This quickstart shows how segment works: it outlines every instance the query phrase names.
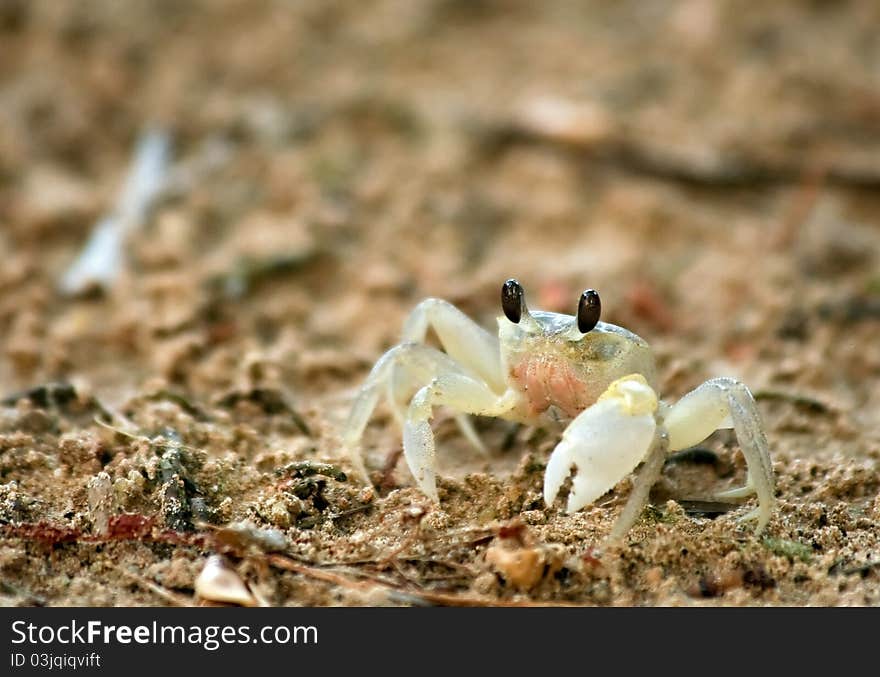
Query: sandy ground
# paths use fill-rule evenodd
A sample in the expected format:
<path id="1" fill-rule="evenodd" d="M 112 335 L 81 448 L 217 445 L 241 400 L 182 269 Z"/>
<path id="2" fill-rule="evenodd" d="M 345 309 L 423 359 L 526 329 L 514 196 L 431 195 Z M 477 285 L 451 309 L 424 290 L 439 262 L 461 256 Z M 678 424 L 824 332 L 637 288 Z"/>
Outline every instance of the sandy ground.
<path id="1" fill-rule="evenodd" d="M 0 2 L 0 602 L 11 606 L 208 604 L 193 589 L 208 556 L 218 553 L 249 587 L 241 602 L 276 605 L 875 605 L 880 603 L 880 155 L 879 8 L 875 2 L 524 2 L 437 0 L 366 2 L 33 2 Z M 742 484 L 747 469 L 734 435 L 726 431 L 669 460 L 640 520 L 621 545 L 602 544 L 632 485 L 627 478 L 595 504 L 571 516 L 541 500 L 543 469 L 563 426 L 519 427 L 488 418 L 475 422 L 490 451 L 482 457 L 469 447 L 446 410 L 436 416 L 441 503 L 433 506 L 415 487 L 400 453 L 401 433 L 382 405 L 363 439 L 374 488 L 359 480 L 340 446 L 340 431 L 357 388 L 381 353 L 396 343 L 406 314 L 425 296 L 445 297 L 489 329 L 499 313 L 498 289 L 509 276 L 524 282 L 532 307 L 571 313 L 584 287 L 601 290 L 605 320 L 625 326 L 652 342 L 664 396 L 672 401 L 713 375 L 736 376 L 753 388 L 766 426 L 777 480 L 778 509 L 760 537 L 738 519 L 753 507 L 705 503 L 714 491 Z M 120 274 L 104 287 L 67 295 L 58 287 L 100 217 L 112 211 L 141 136 L 150 128 L 169 135 L 168 179 L 146 217 L 125 241 Z"/>

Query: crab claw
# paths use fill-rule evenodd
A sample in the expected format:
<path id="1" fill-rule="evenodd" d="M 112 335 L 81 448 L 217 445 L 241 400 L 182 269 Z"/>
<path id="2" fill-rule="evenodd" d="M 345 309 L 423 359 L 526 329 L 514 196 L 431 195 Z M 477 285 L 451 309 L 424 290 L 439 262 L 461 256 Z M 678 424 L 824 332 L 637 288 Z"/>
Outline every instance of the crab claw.
<path id="1" fill-rule="evenodd" d="M 596 403 L 579 414 L 569 425 L 551 455 L 545 472 L 544 485 L 544 500 L 546 505 L 551 505 L 572 469 L 576 469 L 568 499 L 567 512 L 572 513 L 589 504 L 613 487 L 644 460 L 651 448 L 655 436 L 656 422 L 654 417 L 659 402 L 656 395 L 643 376 L 632 374 L 617 380 L 610 385 Z"/>

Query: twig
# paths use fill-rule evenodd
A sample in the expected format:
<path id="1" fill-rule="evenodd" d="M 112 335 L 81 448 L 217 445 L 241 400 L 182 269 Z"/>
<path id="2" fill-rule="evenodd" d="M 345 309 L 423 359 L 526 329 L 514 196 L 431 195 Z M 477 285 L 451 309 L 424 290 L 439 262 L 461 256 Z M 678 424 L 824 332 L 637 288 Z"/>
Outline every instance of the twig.
<path id="1" fill-rule="evenodd" d="M 174 593 L 159 585 L 139 575 L 128 571 L 120 566 L 110 564 L 112 568 L 125 576 L 143 588 L 150 591 L 176 606 L 185 607 L 190 607 L 194 606 L 190 599 L 180 594 Z"/>
<path id="2" fill-rule="evenodd" d="M 537 128 L 516 121 L 490 125 L 484 136 L 488 150 L 503 149 L 511 145 L 536 143 L 556 147 L 575 154 L 588 156 L 592 161 L 619 167 L 628 172 L 645 175 L 660 179 L 698 186 L 719 187 L 746 187 L 794 184 L 810 173 L 811 167 L 795 162 L 774 162 L 755 157 L 715 157 L 702 161 L 687 156 L 669 148 L 651 148 L 627 136 L 623 130 L 610 130 L 598 136 L 582 139 Z M 854 188 L 875 188 L 880 186 L 880 167 L 863 167 L 829 163 L 825 167 L 824 179 L 827 183 Z"/>
<path id="3" fill-rule="evenodd" d="M 801 394 L 769 389 L 755 391 L 754 395 L 755 401 L 769 400 L 790 402 L 796 406 L 803 408 L 815 413 L 832 413 L 831 408 L 826 404 L 812 397 Z"/>
<path id="4" fill-rule="evenodd" d="M 420 590 L 416 591 L 400 588 L 387 583 L 374 581 L 370 583 L 350 579 L 337 573 L 301 564 L 287 557 L 279 555 L 267 555 L 268 562 L 274 567 L 350 589 L 362 591 L 369 591 L 378 587 L 384 589 L 390 601 L 415 604 L 463 607 L 576 607 L 584 605 L 561 602 L 540 602 L 528 600 L 502 600 L 484 597 L 476 597 Z"/>
<path id="5" fill-rule="evenodd" d="M 880 567 L 880 560 L 869 561 L 863 564 L 847 568 L 843 568 L 843 560 L 834 563 L 828 570 L 829 575 L 842 575 L 846 576 L 850 575 L 859 574 L 865 578 L 871 571 Z"/>
<path id="6" fill-rule="evenodd" d="M 473 568 L 466 565 L 451 561 L 429 556 L 420 557 L 406 556 L 402 556 L 398 558 L 401 561 L 421 563 L 434 564 L 446 567 L 451 570 L 460 572 L 468 576 L 474 577 L 478 574 Z"/>
<path id="7" fill-rule="evenodd" d="M 355 581 L 333 572 L 299 563 L 289 557 L 275 554 L 265 556 L 269 564 L 277 568 L 307 576 L 314 579 L 319 580 L 352 589 L 363 590 L 369 588 L 363 582 Z"/>

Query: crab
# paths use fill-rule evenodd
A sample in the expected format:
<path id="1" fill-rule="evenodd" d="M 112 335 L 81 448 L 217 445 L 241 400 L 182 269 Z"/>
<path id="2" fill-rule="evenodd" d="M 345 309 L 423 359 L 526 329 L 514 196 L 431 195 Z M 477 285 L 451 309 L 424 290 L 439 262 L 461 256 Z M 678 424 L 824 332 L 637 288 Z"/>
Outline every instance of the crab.
<path id="1" fill-rule="evenodd" d="M 402 342 L 381 355 L 356 396 L 342 433 L 343 443 L 359 473 L 369 481 L 360 446 L 365 428 L 384 391 L 393 414 L 403 428 L 403 454 L 418 487 L 431 501 L 440 502 L 436 485 L 435 446 L 430 423 L 435 406 L 450 408 L 464 436 L 479 450 L 486 451 L 468 415 L 488 416 L 534 425 L 555 414 L 570 419 L 546 466 L 543 485 L 544 503 L 552 506 L 566 481 L 573 474 L 565 508 L 570 514 L 592 504 L 642 464 L 628 500 L 612 528 L 609 539 L 619 539 L 635 524 L 648 500 L 651 487 L 659 479 L 667 453 L 696 445 L 720 428 L 733 428 L 748 467 L 745 485 L 716 495 L 719 500 L 741 499 L 756 494 L 758 506 L 742 518 L 756 521 L 756 534 L 762 533 L 774 510 L 774 478 L 767 440 L 754 398 L 745 384 L 731 377 L 711 378 L 671 405 L 658 398 L 655 358 L 648 343 L 627 329 L 600 321 L 601 301 L 595 289 L 582 292 L 575 315 L 528 309 L 523 288 L 516 279 L 503 283 L 497 336 L 493 336 L 453 305 L 435 297 L 418 303 L 404 324 Z M 442 350 L 425 343 L 429 328 L 436 334 Z"/>

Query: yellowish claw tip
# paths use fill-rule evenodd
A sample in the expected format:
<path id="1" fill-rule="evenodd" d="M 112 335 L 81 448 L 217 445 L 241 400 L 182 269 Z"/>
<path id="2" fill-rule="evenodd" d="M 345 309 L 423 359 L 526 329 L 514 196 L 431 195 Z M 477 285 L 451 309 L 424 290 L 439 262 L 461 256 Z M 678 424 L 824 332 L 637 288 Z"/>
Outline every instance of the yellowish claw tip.
<path id="1" fill-rule="evenodd" d="M 611 383 L 600 397 L 598 401 L 613 399 L 618 401 L 622 406 L 627 414 L 634 416 L 638 416 L 655 412 L 658 406 L 658 398 L 643 375 L 635 373 L 620 378 Z"/>

